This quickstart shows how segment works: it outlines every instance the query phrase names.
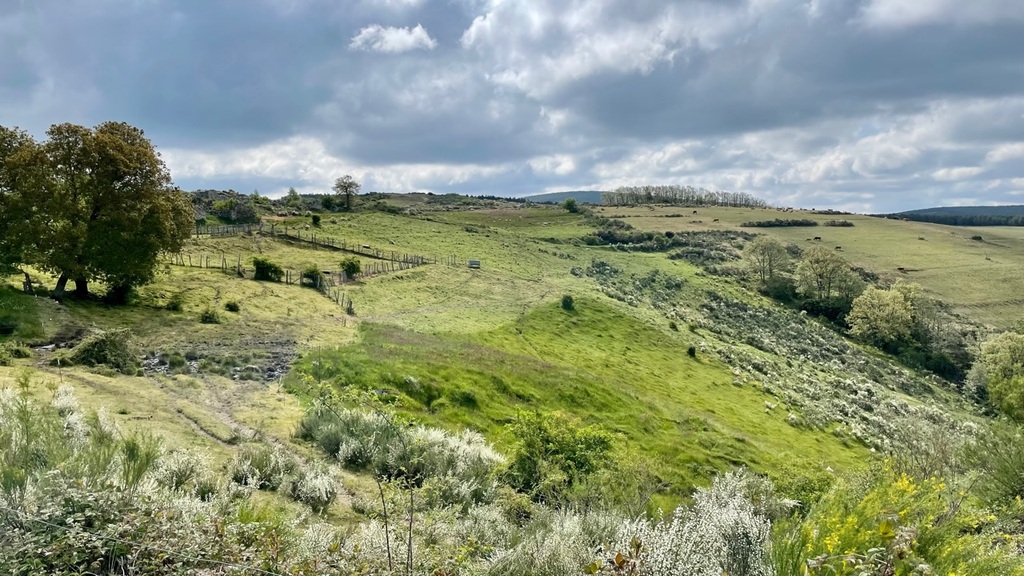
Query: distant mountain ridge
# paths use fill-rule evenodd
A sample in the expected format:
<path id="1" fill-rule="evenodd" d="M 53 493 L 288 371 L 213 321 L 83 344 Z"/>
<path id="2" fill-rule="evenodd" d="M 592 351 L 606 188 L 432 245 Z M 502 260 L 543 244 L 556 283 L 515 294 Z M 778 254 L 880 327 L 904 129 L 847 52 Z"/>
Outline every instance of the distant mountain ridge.
<path id="1" fill-rule="evenodd" d="M 575 191 L 548 193 L 527 196 L 523 198 L 532 202 L 546 203 L 560 203 L 569 198 L 573 198 L 580 203 L 601 204 L 604 191 L 594 190 L 582 190 Z"/>
<path id="2" fill-rule="evenodd" d="M 1000 205 L 996 206 L 971 206 L 937 207 L 913 210 L 890 214 L 883 216 L 891 218 L 904 218 L 909 220 L 959 226 L 1024 226 L 1024 205 Z"/>

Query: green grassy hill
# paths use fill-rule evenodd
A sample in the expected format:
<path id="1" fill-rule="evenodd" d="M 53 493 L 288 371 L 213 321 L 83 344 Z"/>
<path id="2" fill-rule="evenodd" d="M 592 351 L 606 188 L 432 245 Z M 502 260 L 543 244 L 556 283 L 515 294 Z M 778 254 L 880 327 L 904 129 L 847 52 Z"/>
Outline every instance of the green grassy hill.
<path id="1" fill-rule="evenodd" d="M 953 306 L 954 310 L 975 321 L 1001 329 L 1009 328 L 1017 322 L 1024 304 L 1018 288 L 1024 280 L 1024 236 L 1018 227 L 957 227 L 926 223 L 884 219 L 860 215 L 819 214 L 805 211 L 781 212 L 773 209 L 701 208 L 693 215 L 693 210 L 674 207 L 604 207 L 599 210 L 602 215 L 618 217 L 642 230 L 669 231 L 736 230 L 769 235 L 802 248 L 820 244 L 831 249 L 840 248 L 845 258 L 889 281 L 901 278 L 920 284 L 930 295 Z M 813 219 L 821 225 L 812 227 L 740 228 L 741 223 L 771 219 Z M 854 223 L 853 227 L 832 227 L 823 225 L 832 220 L 844 220 Z"/>
<path id="2" fill-rule="evenodd" d="M 336 270 L 346 252 L 261 234 L 193 238 L 180 257 L 167 256 L 154 283 L 140 290 L 131 306 L 110 307 L 98 302 L 57 302 L 16 292 L 14 276 L 0 290 L 0 313 L 17 327 L 1 339 L 33 344 L 34 356 L 0 368 L 0 386 L 13 385 L 26 370 L 34 373 L 30 396 L 46 400 L 61 383 L 74 384 L 85 407 L 102 408 L 123 427 L 160 433 L 170 448 L 201 448 L 223 467 L 250 442 L 266 442 L 314 460 L 315 450 L 292 436 L 321 385 L 353 399 L 354 391 L 371 396 L 412 421 L 452 431 L 479 430 L 500 452 L 511 453 L 517 445 L 507 426 L 523 413 L 562 413 L 612 434 L 614 461 L 642 458 L 659 482 L 651 508 L 673 508 L 718 475 L 742 466 L 786 483 L 868 468 L 877 453 L 890 449 L 902 419 L 913 416 L 956 426 L 981 419 L 979 408 L 960 396 L 951 383 L 900 367 L 884 355 L 748 290 L 744 284 L 658 252 L 647 253 L 587 245 L 579 240 L 601 225 L 594 217 L 553 208 L 511 204 L 461 210 L 410 201 L 402 215 L 378 211 L 323 215 L 320 227 L 307 229 L 308 218 L 277 219 L 276 223 L 386 253 L 426 255 L 430 264 L 335 285 L 330 297 L 302 285 L 252 280 L 252 258 L 263 257 L 291 270 Z M 793 244 L 841 246 L 844 256 L 886 278 L 908 277 L 975 320 L 1003 327 L 1013 322 L 1021 304 L 1015 291 L 1024 263 L 1024 236 L 1000 230 L 975 231 L 865 217 L 798 213 L 791 217 L 853 221 L 853 227 L 741 229 L 771 234 Z M 739 230 L 743 221 L 790 217 L 771 210 L 648 208 L 605 207 L 598 211 L 643 229 L 660 231 Z M 59 345 L 93 329 L 130 328 L 142 363 L 136 375 L 124 376 L 103 368 L 50 365 Z M 377 489 L 366 474 L 345 472 L 347 491 L 323 517 L 338 526 L 359 523 Z M 287 510 L 296 506 L 283 497 L 267 496 L 271 505 Z M 214 268 L 181 266 L 191 256 L 193 263 L 213 261 Z M 216 312 L 217 322 L 200 322 L 205 312 Z M 465 265 L 470 258 L 482 261 L 479 270 Z M 361 255 L 363 266 L 381 261 Z M 338 294 L 353 307 L 339 306 Z"/>

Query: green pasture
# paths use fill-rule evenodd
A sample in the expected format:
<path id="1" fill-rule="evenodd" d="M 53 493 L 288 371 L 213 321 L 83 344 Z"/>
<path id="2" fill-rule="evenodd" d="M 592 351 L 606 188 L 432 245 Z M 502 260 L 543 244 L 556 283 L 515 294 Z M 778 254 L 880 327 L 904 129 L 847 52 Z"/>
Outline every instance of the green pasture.
<path id="1" fill-rule="evenodd" d="M 1011 227 L 961 227 L 877 218 L 860 215 L 816 214 L 804 211 L 787 212 L 770 209 L 704 207 L 696 208 L 668 207 L 601 207 L 598 212 L 606 216 L 616 216 L 642 230 L 665 231 L 727 230 L 738 229 L 753 233 L 767 234 L 803 248 L 819 244 L 835 250 L 837 246 L 846 259 L 890 281 L 902 279 L 920 284 L 928 294 L 953 306 L 954 310 L 975 321 L 1000 329 L 1008 329 L 1020 319 L 1024 300 L 1019 289 L 1024 283 L 1024 231 Z M 776 219 L 808 219 L 818 221 L 821 225 L 812 227 L 739 228 L 740 223 Z M 823 224 L 830 220 L 846 220 L 854 223 L 854 227 L 830 227 Z M 813 237 L 822 237 L 819 243 Z"/>

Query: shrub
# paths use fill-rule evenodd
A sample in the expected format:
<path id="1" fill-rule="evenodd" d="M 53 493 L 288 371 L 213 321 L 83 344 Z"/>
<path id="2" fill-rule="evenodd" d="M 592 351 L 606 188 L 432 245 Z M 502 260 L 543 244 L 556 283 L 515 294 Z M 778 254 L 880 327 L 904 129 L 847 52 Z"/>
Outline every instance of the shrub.
<path id="1" fill-rule="evenodd" d="M 311 287 L 319 289 L 326 283 L 322 272 L 318 266 L 314 265 L 304 269 L 302 273 L 302 280 L 303 284 L 307 284 Z"/>
<path id="2" fill-rule="evenodd" d="M 179 292 L 174 294 L 170 297 L 165 305 L 165 309 L 172 311 L 178 312 L 182 311 L 184 305 L 185 297 L 185 292 Z"/>
<path id="3" fill-rule="evenodd" d="M 564 209 L 571 213 L 578 213 L 580 210 L 579 206 L 575 198 L 567 198 L 562 205 Z"/>
<path id="4" fill-rule="evenodd" d="M 563 310 L 572 312 L 575 308 L 574 300 L 571 295 L 563 295 L 561 302 L 561 306 Z"/>
<path id="5" fill-rule="evenodd" d="M 225 305 L 225 309 L 230 312 L 236 313 L 240 312 L 240 304 L 235 301 L 228 301 Z"/>
<path id="6" fill-rule="evenodd" d="M 155 474 L 155 478 L 158 484 L 174 491 L 188 492 L 194 481 L 198 479 L 205 468 L 205 462 L 197 453 L 190 451 L 175 451 L 161 458 Z"/>
<path id="7" fill-rule="evenodd" d="M 0 336 L 9 336 L 13 334 L 18 327 L 18 323 L 15 319 L 11 318 L 4 317 L 0 317 Z"/>
<path id="8" fill-rule="evenodd" d="M 340 268 L 348 279 L 354 279 L 361 271 L 361 262 L 357 256 L 348 256 L 341 260 L 340 264 Z"/>
<path id="9" fill-rule="evenodd" d="M 254 280 L 263 280 L 267 281 L 280 282 L 284 275 L 283 269 L 278 265 L 264 258 L 254 257 L 253 262 L 255 270 L 254 275 Z"/>
<path id="10" fill-rule="evenodd" d="M 329 468 L 321 463 L 317 463 L 312 465 L 299 468 L 288 486 L 288 493 L 293 499 L 307 505 L 317 513 L 323 513 L 337 497 L 338 485 Z"/>
<path id="11" fill-rule="evenodd" d="M 117 329 L 105 331 L 98 331 L 86 337 L 76 346 L 67 353 L 56 356 L 51 363 L 91 366 L 106 365 L 123 374 L 134 375 L 138 366 L 138 361 L 131 347 L 131 332 L 127 329 Z"/>
<path id="12" fill-rule="evenodd" d="M 692 358 L 696 358 L 697 352 L 696 347 L 692 345 L 690 345 L 687 349 L 687 355 Z"/>
<path id="13" fill-rule="evenodd" d="M 1011 548 L 995 545 L 996 538 L 981 531 L 986 518 L 995 519 L 953 490 L 940 477 L 921 480 L 883 468 L 855 480 L 838 484 L 816 504 L 803 522 L 779 533 L 775 541 L 796 542 L 803 538 L 802 557 L 810 574 L 900 574 L 913 572 L 978 576 L 1015 573 L 1019 568 L 1019 560 L 1013 558 Z M 930 568 L 927 572 L 913 568 L 925 565 Z M 1017 569 L 1007 570 L 1015 564 Z"/>
<path id="14" fill-rule="evenodd" d="M 320 227 L 321 223 L 321 216 L 317 214 L 313 214 L 312 216 L 311 214 L 311 219 L 312 225 L 316 227 Z"/>
<path id="15" fill-rule="evenodd" d="M 971 240 L 978 241 L 983 241 L 983 237 L 980 235 L 973 235 L 972 237 L 971 235 Z"/>
<path id="16" fill-rule="evenodd" d="M 221 320 L 218 312 L 212 308 L 207 308 L 200 314 L 200 322 L 204 324 L 219 324 Z"/>
<path id="17" fill-rule="evenodd" d="M 506 478 L 513 487 L 529 494 L 537 501 L 556 502 L 563 500 L 572 488 L 601 466 L 611 448 L 611 437 L 604 431 L 594 426 L 583 426 L 569 417 L 556 413 L 542 416 L 538 413 L 521 412 L 509 427 L 517 441 L 517 447 L 506 472 Z"/>
<path id="18" fill-rule="evenodd" d="M 24 359 L 31 358 L 33 354 L 32 350 L 23 344 L 14 342 L 7 342 L 5 343 L 0 343 L 0 354 L 4 354 L 13 359 Z"/>
<path id="19" fill-rule="evenodd" d="M 768 576 L 774 574 L 770 561 L 771 539 L 770 523 L 763 509 L 750 500 L 747 494 L 758 489 L 751 475 L 743 470 L 718 477 L 710 488 L 697 490 L 692 508 L 678 508 L 671 518 L 655 522 L 645 520 L 625 521 L 620 529 L 617 543 L 609 550 L 611 558 L 621 558 L 643 567 L 642 574 L 678 574 Z M 590 566 L 595 571 L 603 565 L 597 563 Z"/>
<path id="20" fill-rule="evenodd" d="M 232 480 L 236 483 L 263 490 L 277 490 L 283 482 L 286 476 L 294 470 L 295 464 L 293 460 L 272 447 L 264 445 L 246 445 L 238 453 L 232 463 L 231 468 Z"/>
<path id="21" fill-rule="evenodd" d="M 425 487 L 432 501 L 443 504 L 464 506 L 490 499 L 496 486 L 496 469 L 504 461 L 480 435 L 469 431 L 453 434 L 437 429 L 420 426 L 408 429 L 380 412 L 338 411 L 315 410 L 307 413 L 299 425 L 295 436 L 313 441 L 326 453 L 336 457 L 347 469 L 371 471 L 378 479 L 397 480 Z"/>
<path id="22" fill-rule="evenodd" d="M 678 331 L 678 327 L 677 323 L 673 320 L 669 322 L 669 329 L 673 331 Z"/>

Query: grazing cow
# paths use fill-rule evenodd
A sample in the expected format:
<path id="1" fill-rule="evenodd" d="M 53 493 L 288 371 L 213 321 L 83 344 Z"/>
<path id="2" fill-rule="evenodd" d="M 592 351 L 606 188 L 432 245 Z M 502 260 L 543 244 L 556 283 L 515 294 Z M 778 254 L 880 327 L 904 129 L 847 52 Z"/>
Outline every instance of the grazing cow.
<path id="1" fill-rule="evenodd" d="M 902 273 L 906 273 L 906 269 L 903 267 L 898 267 L 897 270 Z"/>
<path id="2" fill-rule="evenodd" d="M 699 211 L 695 210 L 694 209 L 693 214 L 698 214 L 698 212 Z"/>
<path id="3" fill-rule="evenodd" d="M 719 222 L 719 219 L 715 218 L 717 219 L 713 219 L 713 222 Z"/>
<path id="4" fill-rule="evenodd" d="M 836 246 L 835 249 L 837 251 L 841 251 L 842 249 L 842 247 L 840 246 Z"/>
<path id="5" fill-rule="evenodd" d="M 823 239 L 819 236 L 817 236 L 812 239 L 815 241 L 820 241 Z"/>

